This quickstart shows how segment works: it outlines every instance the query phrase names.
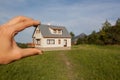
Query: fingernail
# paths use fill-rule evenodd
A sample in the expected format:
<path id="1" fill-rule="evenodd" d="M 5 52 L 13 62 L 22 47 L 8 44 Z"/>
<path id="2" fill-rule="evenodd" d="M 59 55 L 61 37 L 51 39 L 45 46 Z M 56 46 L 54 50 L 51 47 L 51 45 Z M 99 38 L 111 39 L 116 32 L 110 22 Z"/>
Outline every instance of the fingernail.
<path id="1" fill-rule="evenodd" d="M 39 50 L 39 54 L 43 54 L 44 53 L 43 50 Z"/>

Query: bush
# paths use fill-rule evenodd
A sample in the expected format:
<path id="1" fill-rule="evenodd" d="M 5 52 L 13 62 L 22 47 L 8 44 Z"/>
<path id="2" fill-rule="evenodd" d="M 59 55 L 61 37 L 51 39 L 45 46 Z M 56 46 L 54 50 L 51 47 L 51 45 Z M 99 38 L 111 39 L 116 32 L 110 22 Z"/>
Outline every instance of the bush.
<path id="1" fill-rule="evenodd" d="M 28 48 L 27 44 L 23 43 L 18 43 L 17 41 L 17 45 L 21 48 Z"/>

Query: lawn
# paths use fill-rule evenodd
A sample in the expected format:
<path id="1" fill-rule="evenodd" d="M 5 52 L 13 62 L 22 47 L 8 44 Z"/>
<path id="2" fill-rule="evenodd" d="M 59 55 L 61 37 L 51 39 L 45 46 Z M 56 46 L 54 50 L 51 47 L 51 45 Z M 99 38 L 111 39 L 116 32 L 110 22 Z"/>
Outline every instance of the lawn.
<path id="1" fill-rule="evenodd" d="M 0 80 L 119 80 L 120 78 L 120 46 L 114 45 L 116 46 L 105 46 L 87 45 L 81 45 L 77 46 L 73 46 L 71 51 L 49 51 L 44 53 L 44 55 L 38 55 L 25 58 L 7 65 L 0 65 Z"/>

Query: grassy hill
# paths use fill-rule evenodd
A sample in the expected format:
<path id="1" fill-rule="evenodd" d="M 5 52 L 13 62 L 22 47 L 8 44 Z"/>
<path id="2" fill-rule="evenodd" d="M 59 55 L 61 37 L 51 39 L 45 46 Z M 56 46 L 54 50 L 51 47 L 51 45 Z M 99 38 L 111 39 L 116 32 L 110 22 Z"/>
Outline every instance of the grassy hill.
<path id="1" fill-rule="evenodd" d="M 87 45 L 78 45 L 80 46 L 76 46 L 72 47 L 72 50 L 68 51 L 54 51 L 46 52 L 42 55 L 38 55 L 25 58 L 7 65 L 0 65 L 0 80 L 119 80 L 120 78 L 120 46 L 105 46 Z"/>

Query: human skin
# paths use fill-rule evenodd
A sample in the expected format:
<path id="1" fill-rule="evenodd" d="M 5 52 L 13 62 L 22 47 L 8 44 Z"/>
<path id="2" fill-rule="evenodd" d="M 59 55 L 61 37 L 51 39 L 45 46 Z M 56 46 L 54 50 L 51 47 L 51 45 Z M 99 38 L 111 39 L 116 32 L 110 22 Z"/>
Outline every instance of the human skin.
<path id="1" fill-rule="evenodd" d="M 35 55 L 40 54 L 42 54 L 42 51 L 38 49 L 34 48 L 31 48 L 23 49 L 17 46 L 16 41 L 15 43 L 14 37 L 17 33 L 25 29 L 26 28 L 33 26 L 36 26 L 40 24 L 40 22 L 24 16 L 18 16 L 12 19 L 6 23 L 2 25 L 0 25 L 0 64 L 7 64 L 20 59 L 24 57 Z"/>

